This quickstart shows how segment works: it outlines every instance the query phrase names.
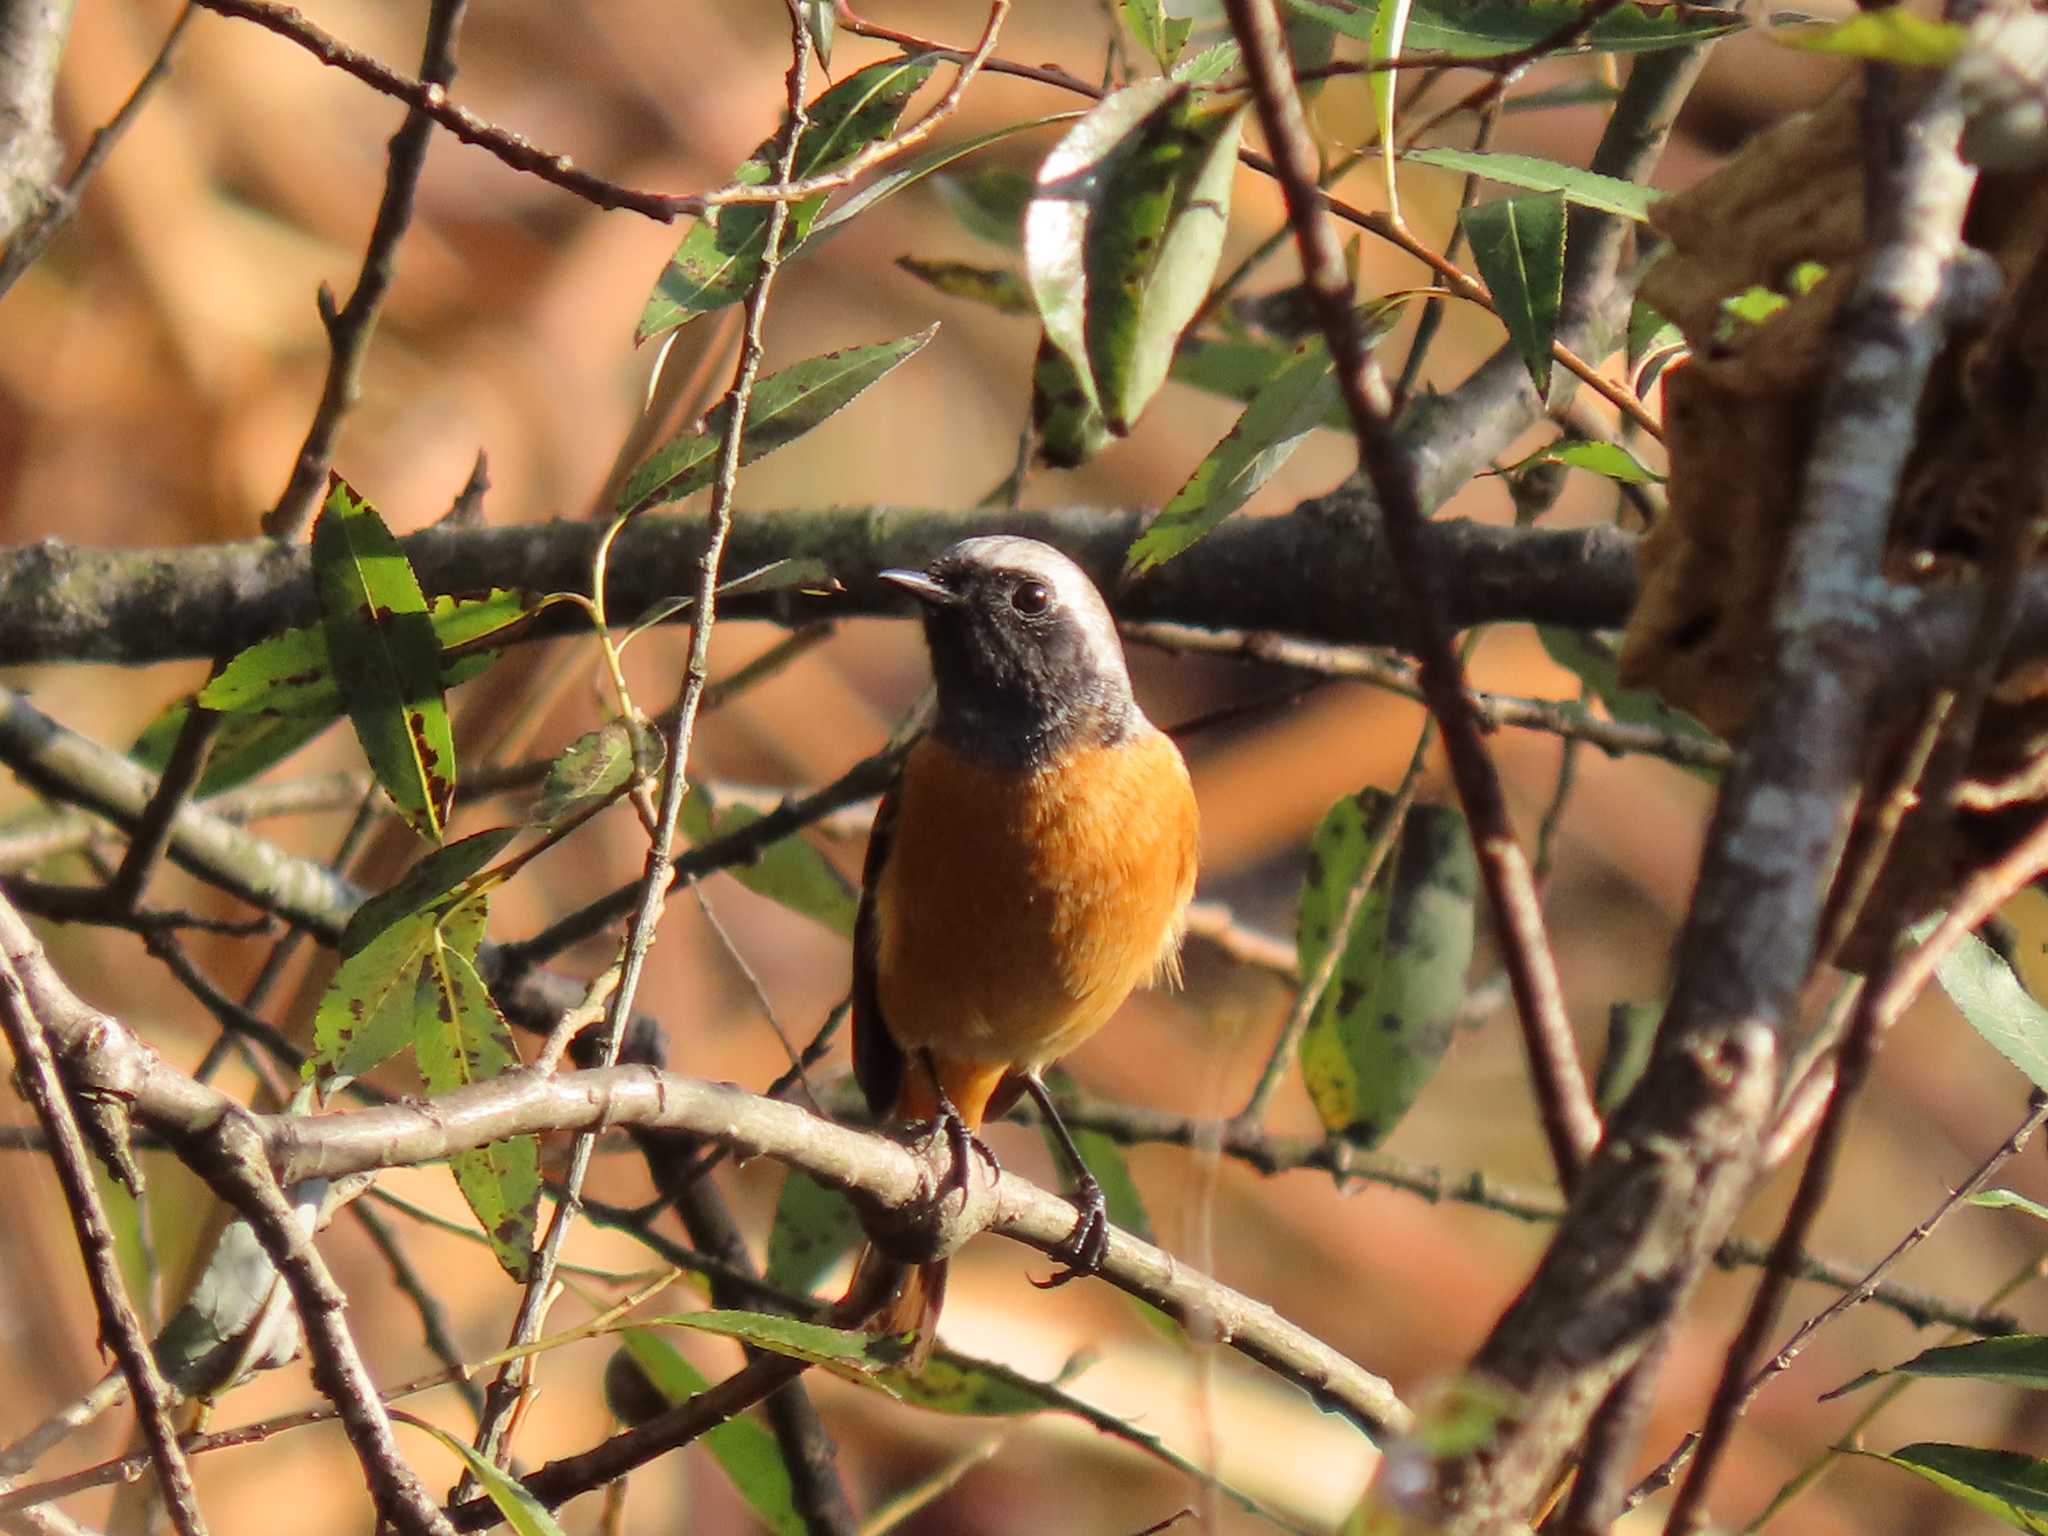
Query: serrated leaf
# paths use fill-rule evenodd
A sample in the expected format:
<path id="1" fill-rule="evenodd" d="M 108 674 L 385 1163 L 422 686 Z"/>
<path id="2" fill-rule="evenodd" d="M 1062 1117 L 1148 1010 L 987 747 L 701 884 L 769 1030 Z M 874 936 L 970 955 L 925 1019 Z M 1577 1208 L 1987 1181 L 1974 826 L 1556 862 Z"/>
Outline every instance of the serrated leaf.
<path id="1" fill-rule="evenodd" d="M 1177 82 L 1197 86 L 1208 85 L 1234 72 L 1241 62 L 1241 51 L 1236 41 L 1226 39 L 1179 60 L 1170 71 L 1171 78 Z M 1298 68 L 1302 61 L 1297 57 Z"/>
<path id="2" fill-rule="evenodd" d="M 1547 395 L 1553 360 L 1551 353 L 1562 298 L 1566 234 L 1566 201 L 1561 193 L 1549 192 L 1503 199 L 1467 208 L 1461 217 L 1475 264 L 1492 294 L 1494 307 L 1530 372 L 1539 396 Z"/>
<path id="3" fill-rule="evenodd" d="M 1227 228 L 1240 111 L 1202 106 L 1188 87 L 1168 81 L 1149 81 L 1110 94 L 1069 131 L 1043 162 L 1024 222 L 1027 276 L 1047 334 L 1072 365 L 1088 398 L 1114 433 L 1127 433 L 1166 376 L 1179 336 L 1206 296 Z"/>
<path id="4" fill-rule="evenodd" d="M 762 380 L 754 391 L 744 429 L 739 463 L 747 465 L 793 442 L 852 402 L 879 380 L 925 347 L 939 328 L 935 325 L 891 343 L 855 347 L 806 359 Z M 711 412 L 699 429 L 688 431 L 662 445 L 632 473 L 619 497 L 618 510 L 625 515 L 680 499 L 711 483 L 724 434 L 733 414 L 729 399 Z"/>
<path id="5" fill-rule="evenodd" d="M 423 837 L 438 843 L 454 796 L 457 768 L 451 729 L 442 692 L 440 649 L 419 584 L 398 543 L 373 508 L 337 479 L 313 531 L 311 563 L 323 613 L 322 631 L 343 702 L 374 775 L 408 824 Z"/>
<path id="6" fill-rule="evenodd" d="M 876 178 L 816 222 L 811 233 L 812 241 L 820 241 L 839 228 L 899 192 L 984 147 L 1025 132 L 1079 118 L 1080 112 L 1063 112 L 1021 121 L 931 150 Z M 998 224 L 997 233 L 984 236 L 1015 249 L 1020 239 L 1022 210 L 1030 195 L 1030 179 L 1015 171 L 995 170 L 983 175 L 1001 178 L 1001 185 L 1017 189 L 1008 205 L 1007 226 Z M 951 178 L 940 178 L 937 186 Z"/>
<path id="7" fill-rule="evenodd" d="M 862 1228 L 857 1214 L 845 1195 L 822 1184 L 794 1166 L 786 1174 L 770 1232 L 764 1277 L 769 1284 L 797 1293 L 809 1293 L 860 1240 Z"/>
<path id="8" fill-rule="evenodd" d="M 729 1419 L 704 1434 L 702 1441 L 756 1517 L 776 1536 L 804 1536 L 807 1526 L 796 1506 L 793 1483 L 773 1433 L 751 1417 L 743 1415 Z M 652 1385 L 673 1406 L 709 1390 L 710 1382 L 667 1340 L 649 1328 L 629 1327 L 620 1332 L 621 1343 Z"/>
<path id="9" fill-rule="evenodd" d="M 1545 445 L 1500 472 L 1511 476 L 1542 464 L 1557 464 L 1589 471 L 1621 483 L 1634 484 L 1661 484 L 1667 477 L 1651 470 L 1620 444 L 1577 439 L 1562 439 Z"/>
<path id="10" fill-rule="evenodd" d="M 1582 0 L 1414 0 L 1403 43 L 1403 52 L 1440 51 L 1469 59 L 1522 50 L 1547 38 L 1575 19 Z M 1744 28 L 1748 22 L 1735 8 L 1674 7 L 1648 11 L 1626 4 L 1603 16 L 1582 34 L 1573 52 L 1640 52 L 1694 45 Z M 1316 0 L 1287 0 L 1293 11 L 1358 40 L 1368 40 L 1382 7 L 1367 0 L 1341 6 Z"/>
<path id="11" fill-rule="evenodd" d="M 431 1435 L 456 1453 L 517 1536 L 564 1536 L 562 1529 L 545 1506 L 531 1494 L 519 1480 L 497 1466 L 465 1442 L 433 1425 L 410 1414 L 394 1411 L 393 1416 Z"/>
<path id="12" fill-rule="evenodd" d="M 844 936 L 851 937 L 859 895 L 823 854 L 799 835 L 793 834 L 770 843 L 753 861 L 731 867 L 727 872 L 750 890 L 814 920 Z M 743 806 L 716 807 L 704 789 L 692 789 L 683 804 L 681 825 L 693 845 L 730 834 L 760 819 L 760 813 Z"/>
<path id="13" fill-rule="evenodd" d="M 382 1063 L 412 1041 L 418 1011 L 421 970 L 436 941 L 434 916 L 416 913 L 398 919 L 339 965 L 315 1014 L 314 1050 L 306 1065 L 307 1074 L 352 1080 Z"/>
<path id="14" fill-rule="evenodd" d="M 2008 964 L 1994 949 L 1973 934 L 1965 934 L 1937 966 L 1937 980 L 1973 1029 L 2038 1087 L 2048 1088 L 2048 1012 L 2026 992 Z M 1923 942 L 1939 920 L 1931 917 L 1910 929 L 1914 943 Z"/>
<path id="15" fill-rule="evenodd" d="M 1777 26 L 1768 30 L 1773 39 L 1806 51 L 1852 57 L 1904 66 L 1942 68 L 1956 60 L 1967 40 L 1968 28 L 1957 24 L 1939 21 L 1896 6 L 1862 13 L 1820 28 Z"/>
<path id="16" fill-rule="evenodd" d="M 1038 458 L 1056 468 L 1074 468 L 1094 457 L 1108 444 L 1111 435 L 1100 411 L 1066 355 L 1042 332 L 1032 371 L 1032 411 Z"/>
<path id="17" fill-rule="evenodd" d="M 1694 718 L 1668 704 L 1651 688 L 1627 688 L 1620 683 L 1618 658 L 1608 646 L 1585 632 L 1554 626 L 1537 626 L 1537 635 L 1550 659 L 1573 674 L 1592 692 L 1613 719 L 1631 724 L 1648 726 L 1696 741 L 1716 743 L 1721 739 Z M 1718 782 L 1720 771 L 1711 767 L 1686 765 L 1686 770 L 1709 783 Z"/>
<path id="18" fill-rule="evenodd" d="M 1302 974 L 1311 974 L 1332 942 L 1344 944 L 1343 956 L 1309 1024 L 1300 1049 L 1304 1079 L 1321 1119 L 1330 1132 L 1367 1147 L 1377 1144 L 1409 1107 L 1447 1049 L 1463 996 L 1473 937 L 1476 866 L 1463 818 L 1448 807 L 1414 806 L 1405 818 L 1398 843 L 1383 863 L 1347 937 L 1332 930 L 1385 820 L 1390 796 L 1372 788 L 1336 803 L 1310 842 L 1309 874 L 1301 898 L 1297 943 Z"/>
<path id="19" fill-rule="evenodd" d="M 337 944 L 343 958 L 355 954 L 400 919 L 438 905 L 452 892 L 483 870 L 523 829 L 514 825 L 485 830 L 425 855 L 388 889 L 364 901 L 350 917 Z"/>
<path id="20" fill-rule="evenodd" d="M 906 1350 L 899 1340 L 856 1331 L 846 1330 L 778 1315 L 731 1309 L 675 1314 L 641 1320 L 644 1325 L 684 1327 L 725 1336 L 792 1358 L 847 1371 L 869 1379 L 901 1363 Z"/>
<path id="21" fill-rule="evenodd" d="M 659 279 L 640 320 L 635 338 L 643 343 L 707 312 L 740 302 L 752 287 L 765 255 L 772 210 L 768 204 L 732 204 L 710 210 L 689 229 Z M 806 179 L 841 166 L 894 129 L 909 98 L 926 82 L 937 61 L 933 55 L 922 55 L 883 61 L 856 72 L 809 103 L 793 166 L 796 179 Z M 821 193 L 789 204 L 780 253 L 785 260 L 807 241 L 828 194 Z M 739 185 L 758 186 L 773 182 L 782 152 L 780 132 L 765 139 L 731 179 Z"/>
<path id="22" fill-rule="evenodd" d="M 1192 30 L 1193 21 L 1167 16 L 1161 0 L 1120 0 L 1120 11 L 1133 37 L 1154 59 L 1163 73 L 1170 73 Z"/>
<path id="23" fill-rule="evenodd" d="M 536 824 L 555 828 L 599 805 L 608 803 L 624 790 L 638 767 L 649 774 L 658 772 L 666 754 L 662 738 L 644 726 L 616 717 L 573 741 L 551 764 L 530 816 Z"/>
<path id="24" fill-rule="evenodd" d="M 2031 1390 L 2048 1390 L 2048 1335 L 2016 1334 L 1930 1348 L 1896 1366 L 1864 1373 L 1844 1386 L 1822 1395 L 1827 1401 L 1887 1376 L 1979 1380 Z"/>
<path id="25" fill-rule="evenodd" d="M 481 931 L 469 935 L 438 933 L 427 958 L 425 995 L 413 1044 L 424 1087 L 435 1095 L 493 1079 L 522 1066 L 509 1026 L 476 970 L 471 943 Z M 537 1137 L 519 1136 L 456 1153 L 448 1159 L 458 1185 L 503 1268 L 512 1279 L 523 1284 L 530 1276 L 541 1183 Z"/>
<path id="26" fill-rule="evenodd" d="M 1032 299 L 1022 277 L 1011 269 L 944 260 L 927 260 L 907 255 L 897 257 L 897 267 L 947 296 L 983 305 L 1004 314 L 1025 315 L 1033 313 Z"/>
<path id="27" fill-rule="evenodd" d="M 1501 152 L 1480 152 L 1446 148 L 1410 150 L 1403 157 L 1407 163 L 1430 166 L 1539 192 L 1560 192 L 1567 201 L 1641 222 L 1646 219 L 1650 203 L 1659 195 L 1655 190 L 1559 162 L 1531 156 Z"/>
<path id="28" fill-rule="evenodd" d="M 1909 1445 L 1890 1455 L 1858 1450 L 1854 1453 L 1902 1467 L 1973 1507 L 2021 1531 L 2048 1536 L 2048 1463 L 2021 1454 L 1948 1444 L 1925 1442 Z"/>
<path id="29" fill-rule="evenodd" d="M 1140 575 L 1168 561 L 1203 538 L 1260 489 L 1339 402 L 1332 361 L 1320 337 L 1298 345 L 1291 363 L 1260 389 L 1229 433 L 1208 455 L 1130 547 L 1126 560 L 1126 575 Z"/>

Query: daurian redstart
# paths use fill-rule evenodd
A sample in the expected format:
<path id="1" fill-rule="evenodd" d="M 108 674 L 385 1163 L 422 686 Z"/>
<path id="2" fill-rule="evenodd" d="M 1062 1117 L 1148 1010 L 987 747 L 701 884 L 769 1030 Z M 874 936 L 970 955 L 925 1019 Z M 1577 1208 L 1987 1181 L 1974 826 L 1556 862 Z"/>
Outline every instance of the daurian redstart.
<path id="1" fill-rule="evenodd" d="M 1101 1196 L 1039 1081 L 1043 1069 L 1102 1027 L 1138 983 L 1177 971 L 1178 946 L 1196 876 L 1198 813 L 1179 750 L 1137 707 L 1115 625 L 1100 594 L 1080 567 L 1046 544 L 1018 537 L 979 537 L 954 545 L 924 570 L 880 573 L 919 599 L 937 688 L 937 715 L 881 804 L 867 856 L 855 940 L 853 1044 L 856 1073 L 874 1114 L 893 1122 L 948 1121 L 960 1156 L 972 1131 L 1027 1091 L 1041 1107 L 1078 1174 L 1079 1222 L 1058 1255 L 1074 1274 L 1099 1264 L 1107 1225 Z M 928 1355 L 944 1290 L 945 1262 L 912 1267 L 875 1326 L 918 1336 L 913 1364 Z"/>

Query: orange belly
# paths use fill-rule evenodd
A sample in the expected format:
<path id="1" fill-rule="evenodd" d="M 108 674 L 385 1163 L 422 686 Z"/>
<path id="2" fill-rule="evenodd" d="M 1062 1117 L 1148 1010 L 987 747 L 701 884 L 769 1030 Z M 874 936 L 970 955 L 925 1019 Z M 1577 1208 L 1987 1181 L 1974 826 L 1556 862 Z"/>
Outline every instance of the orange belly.
<path id="1" fill-rule="evenodd" d="M 1196 871 L 1197 821 L 1193 793 L 1178 751 L 1164 734 L 1147 728 L 1143 735 L 1113 747 L 1085 749 L 1054 770 L 1020 773 L 973 764 L 930 737 L 913 750 L 901 773 L 896 837 L 874 893 L 878 994 L 888 1030 L 902 1048 L 960 1062 L 1036 1070 L 1070 1050 L 1107 1021 L 1133 988 L 1173 962 Z"/>

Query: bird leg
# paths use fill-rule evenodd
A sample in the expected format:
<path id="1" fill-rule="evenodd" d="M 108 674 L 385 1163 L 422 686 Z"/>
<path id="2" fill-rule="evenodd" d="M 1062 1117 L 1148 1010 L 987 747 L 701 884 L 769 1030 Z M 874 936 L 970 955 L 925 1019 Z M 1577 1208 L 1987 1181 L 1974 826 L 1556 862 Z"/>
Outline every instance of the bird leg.
<path id="1" fill-rule="evenodd" d="M 935 1121 L 946 1137 L 952 1154 L 951 1166 L 939 1190 L 940 1197 L 955 1191 L 965 1197 L 969 1192 L 972 1158 L 977 1153 L 987 1162 L 992 1176 L 999 1176 L 1002 1170 L 998 1159 L 990 1147 L 972 1131 L 948 1094 L 929 1048 L 919 1051 L 919 1058 L 930 1079 L 936 1102 Z"/>
<path id="2" fill-rule="evenodd" d="M 1077 1179 L 1069 1197 L 1080 1212 L 1076 1225 L 1068 1237 L 1048 1252 L 1068 1267 L 1046 1280 L 1031 1282 L 1042 1289 L 1054 1288 L 1083 1275 L 1098 1275 L 1107 1252 L 1108 1218 L 1106 1199 L 1099 1183 L 1089 1170 L 1051 1096 L 1035 1073 L 1023 1074 L 1024 1087 L 1038 1108 Z"/>

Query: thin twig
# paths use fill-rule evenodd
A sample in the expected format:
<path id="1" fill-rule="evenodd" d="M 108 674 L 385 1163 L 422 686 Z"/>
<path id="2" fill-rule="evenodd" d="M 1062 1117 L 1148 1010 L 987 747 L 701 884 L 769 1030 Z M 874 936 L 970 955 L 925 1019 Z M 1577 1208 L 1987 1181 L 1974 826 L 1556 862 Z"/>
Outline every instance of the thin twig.
<path id="1" fill-rule="evenodd" d="M 426 1345 L 447 1373 L 453 1386 L 469 1408 L 472 1417 L 480 1420 L 484 1404 L 482 1389 L 468 1373 L 459 1350 L 448 1330 L 445 1306 L 415 1266 L 388 1221 L 365 1202 L 358 1199 L 348 1209 L 386 1259 L 399 1292 L 405 1296 L 419 1318 Z"/>
<path id="2" fill-rule="evenodd" d="M 413 106 L 390 142 L 386 182 L 355 287 L 346 303 L 336 311 L 330 291 L 322 288 L 320 306 L 329 341 L 329 359 L 320 399 L 280 498 L 263 519 L 264 532 L 281 539 L 297 538 L 309 522 L 326 484 L 340 422 L 357 398 L 363 361 L 384 300 L 395 277 L 397 252 L 412 219 L 416 191 L 432 136 L 433 116 L 423 103 Z M 455 45 L 467 0 L 431 0 L 419 76 L 426 97 L 444 96 L 455 75 Z"/>
<path id="3" fill-rule="evenodd" d="M 156 55 L 116 114 L 94 134 L 82 156 L 55 196 L 19 230 L 0 253 L 0 297 L 4 297 L 24 271 L 36 261 L 53 238 L 76 212 L 83 190 L 138 115 L 145 103 L 169 72 L 174 52 L 196 6 L 188 2 L 175 18 Z"/>
<path id="4" fill-rule="evenodd" d="M 1424 554 L 1419 531 L 1424 520 L 1413 461 L 1394 428 L 1391 396 L 1353 315 L 1351 285 L 1337 238 L 1315 184 L 1315 157 L 1272 0 L 1225 0 L 1296 234 L 1307 285 L 1337 366 L 1338 382 L 1384 521 L 1390 548 L 1408 591 L 1424 696 L 1444 735 L 1445 752 L 1469 825 L 1513 990 L 1543 1126 L 1561 1182 L 1570 1189 L 1601 1132 L 1579 1057 L 1526 858 L 1512 831 L 1497 774 L 1478 734 L 1442 608 L 1437 579 Z"/>
<path id="5" fill-rule="evenodd" d="M 625 945 L 618 984 L 609 1001 L 603 1033 L 602 1061 L 607 1068 L 615 1063 L 651 943 L 672 883 L 672 849 L 683 803 L 691 744 L 709 673 L 709 648 L 748 411 L 763 357 L 762 333 L 768 299 L 780 266 L 782 236 L 792 204 L 780 200 L 771 204 L 761 263 L 746 302 L 743 338 L 714 480 L 709 535 L 700 557 L 683 694 L 668 738 L 659 810 Z M 595 1139 L 589 1133 L 576 1138 L 562 1197 L 534 1262 L 510 1345 L 517 1350 L 537 1338 L 560 1249 L 576 1214 Z M 800 12 L 791 6 L 792 61 L 786 76 L 786 114 L 775 180 L 790 183 L 806 126 L 805 101 L 810 51 Z M 519 1355 L 492 1382 L 476 1445 L 485 1458 L 502 1463 L 507 1453 L 504 1433 L 508 1415 L 530 1377 L 530 1356 Z"/>
<path id="6" fill-rule="evenodd" d="M 150 1341 L 129 1298 L 121 1276 L 114 1237 L 96 1187 L 83 1137 L 74 1117 L 45 1032 L 11 956 L 0 957 L 0 1019 L 15 1058 L 16 1079 L 48 1136 L 51 1158 L 71 1216 L 99 1319 L 101 1339 L 115 1354 L 128 1383 L 170 1518 L 181 1536 L 206 1536 L 207 1527 L 199 1508 L 189 1469 L 169 1416 L 174 1394 L 157 1365 Z"/>

